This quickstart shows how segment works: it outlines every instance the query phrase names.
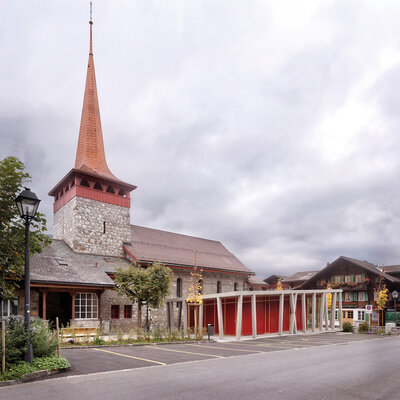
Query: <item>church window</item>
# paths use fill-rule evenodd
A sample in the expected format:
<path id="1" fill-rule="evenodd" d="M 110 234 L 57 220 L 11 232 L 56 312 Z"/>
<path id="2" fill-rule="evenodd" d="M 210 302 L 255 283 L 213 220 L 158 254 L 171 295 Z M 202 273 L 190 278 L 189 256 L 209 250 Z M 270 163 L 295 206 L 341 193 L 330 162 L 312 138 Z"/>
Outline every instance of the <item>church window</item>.
<path id="1" fill-rule="evenodd" d="M 102 191 L 103 190 L 101 185 L 99 184 L 101 183 L 96 182 L 94 185 L 94 189 Z"/>
<path id="2" fill-rule="evenodd" d="M 221 281 L 217 281 L 217 293 L 221 293 L 222 289 L 222 286 Z"/>
<path id="3" fill-rule="evenodd" d="M 85 293 L 77 293 L 75 297 L 75 319 L 98 319 L 98 304 L 97 295 L 94 293 Z"/>
<path id="4" fill-rule="evenodd" d="M 115 192 L 113 188 L 111 188 L 113 187 L 109 185 L 106 190 L 106 192 L 110 193 L 115 194 Z"/>
<path id="5" fill-rule="evenodd" d="M 178 278 L 176 284 L 176 297 L 178 298 L 182 297 L 182 279 L 180 278 Z"/>
<path id="6" fill-rule="evenodd" d="M 124 305 L 124 318 L 127 319 L 131 319 L 132 317 L 132 305 Z"/>
<path id="7" fill-rule="evenodd" d="M 107 222 L 103 221 L 103 234 L 107 233 L 106 232 L 106 223 Z"/>
<path id="8" fill-rule="evenodd" d="M 82 179 L 80 183 L 80 185 L 86 187 L 90 187 L 90 186 L 87 180 L 86 179 Z"/>
<path id="9" fill-rule="evenodd" d="M 236 281 L 234 284 L 234 291 L 238 291 L 238 284 Z"/>
<path id="10" fill-rule="evenodd" d="M 119 305 L 111 305 L 111 318 L 114 319 L 119 319 L 120 310 Z"/>

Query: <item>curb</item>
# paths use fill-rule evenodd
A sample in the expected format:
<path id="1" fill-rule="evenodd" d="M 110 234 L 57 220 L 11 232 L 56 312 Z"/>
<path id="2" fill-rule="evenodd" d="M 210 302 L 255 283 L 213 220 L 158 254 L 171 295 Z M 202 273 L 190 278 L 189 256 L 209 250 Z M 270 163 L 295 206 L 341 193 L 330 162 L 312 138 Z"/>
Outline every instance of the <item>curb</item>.
<path id="1" fill-rule="evenodd" d="M 164 342 L 144 342 L 136 343 L 114 344 L 95 345 L 79 346 L 61 346 L 61 350 L 76 349 L 94 348 L 121 347 L 144 346 L 153 345 L 163 345 L 180 344 L 184 344 L 207 343 L 214 343 L 217 341 L 213 339 L 211 340 L 200 340 L 186 341 Z"/>
<path id="2" fill-rule="evenodd" d="M 71 369 L 71 366 L 66 368 L 54 370 L 44 370 L 26 374 L 19 380 L 15 380 L 1 381 L 0 383 L 0 387 L 6 386 L 10 386 L 14 385 L 28 382 L 41 379 L 51 375 L 54 375 Z"/>

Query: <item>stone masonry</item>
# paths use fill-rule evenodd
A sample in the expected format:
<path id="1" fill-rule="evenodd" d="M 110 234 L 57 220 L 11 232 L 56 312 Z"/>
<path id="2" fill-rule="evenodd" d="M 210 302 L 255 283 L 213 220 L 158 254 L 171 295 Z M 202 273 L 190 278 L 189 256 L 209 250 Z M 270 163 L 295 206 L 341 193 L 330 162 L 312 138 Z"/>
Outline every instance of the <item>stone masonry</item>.
<path id="1" fill-rule="evenodd" d="M 119 206 L 81 197 L 75 197 L 54 213 L 54 239 L 58 239 L 65 240 L 72 250 L 79 253 L 98 254 L 112 256 L 124 256 L 123 242 L 130 242 L 130 212 L 129 208 Z"/>

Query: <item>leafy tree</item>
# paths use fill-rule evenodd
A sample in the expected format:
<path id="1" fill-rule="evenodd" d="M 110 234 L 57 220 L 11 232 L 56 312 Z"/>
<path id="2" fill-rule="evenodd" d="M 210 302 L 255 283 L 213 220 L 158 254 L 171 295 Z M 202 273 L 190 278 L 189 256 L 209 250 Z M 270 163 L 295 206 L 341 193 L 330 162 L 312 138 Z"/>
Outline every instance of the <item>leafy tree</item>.
<path id="1" fill-rule="evenodd" d="M 189 304 L 194 304 L 194 331 L 196 337 L 200 337 L 202 329 L 202 324 L 199 318 L 198 306 L 203 302 L 203 297 L 202 293 L 203 289 L 203 282 L 202 275 L 203 271 L 202 269 L 198 269 L 196 263 L 196 258 L 195 263 L 194 269 L 190 272 L 191 278 L 191 284 L 189 288 L 189 295 L 186 301 Z M 190 331 L 189 334 L 190 337 Z"/>
<path id="2" fill-rule="evenodd" d="M 146 305 L 152 308 L 158 308 L 162 305 L 164 300 L 169 293 L 171 281 L 173 276 L 172 270 L 157 262 L 145 269 L 139 265 L 137 266 L 130 264 L 128 268 L 121 267 L 116 271 L 115 278 L 116 290 L 119 295 L 125 295 L 131 300 L 133 304 L 137 303 L 138 307 L 138 326 L 142 327 L 142 307 Z"/>
<path id="3" fill-rule="evenodd" d="M 23 184 L 30 181 L 30 175 L 25 170 L 24 164 L 16 158 L 10 156 L 0 161 L 0 299 L 11 299 L 14 295 L 15 289 L 19 287 L 19 283 L 24 274 L 25 248 L 25 226 L 20 216 L 14 200 L 23 188 Z M 44 247 L 51 243 L 51 239 L 45 235 L 46 229 L 46 220 L 43 214 L 37 213 L 35 217 L 31 222 L 30 231 L 30 254 L 40 253 Z"/>

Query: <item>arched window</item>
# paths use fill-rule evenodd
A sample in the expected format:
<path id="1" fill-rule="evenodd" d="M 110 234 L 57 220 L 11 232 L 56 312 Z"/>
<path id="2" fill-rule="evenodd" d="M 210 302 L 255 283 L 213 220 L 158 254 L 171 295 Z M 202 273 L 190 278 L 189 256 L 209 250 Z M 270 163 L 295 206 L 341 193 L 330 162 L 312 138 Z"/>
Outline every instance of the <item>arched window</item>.
<path id="1" fill-rule="evenodd" d="M 106 192 L 110 193 L 115 194 L 115 192 L 113 188 L 111 188 L 113 187 L 109 185 L 106 190 Z"/>
<path id="2" fill-rule="evenodd" d="M 222 286 L 221 281 L 217 281 L 217 293 L 221 293 L 222 291 Z"/>
<path id="3" fill-rule="evenodd" d="M 180 278 L 178 278 L 176 282 L 176 297 L 178 298 L 182 297 L 182 279 Z"/>
<path id="4" fill-rule="evenodd" d="M 103 190 L 101 185 L 97 182 L 96 182 L 94 186 L 94 189 L 102 191 Z"/>
<path id="5" fill-rule="evenodd" d="M 80 183 L 80 185 L 86 187 L 90 187 L 90 186 L 87 180 L 86 179 L 82 179 Z"/>
<path id="6" fill-rule="evenodd" d="M 238 284 L 236 281 L 234 284 L 234 291 L 238 291 Z"/>

